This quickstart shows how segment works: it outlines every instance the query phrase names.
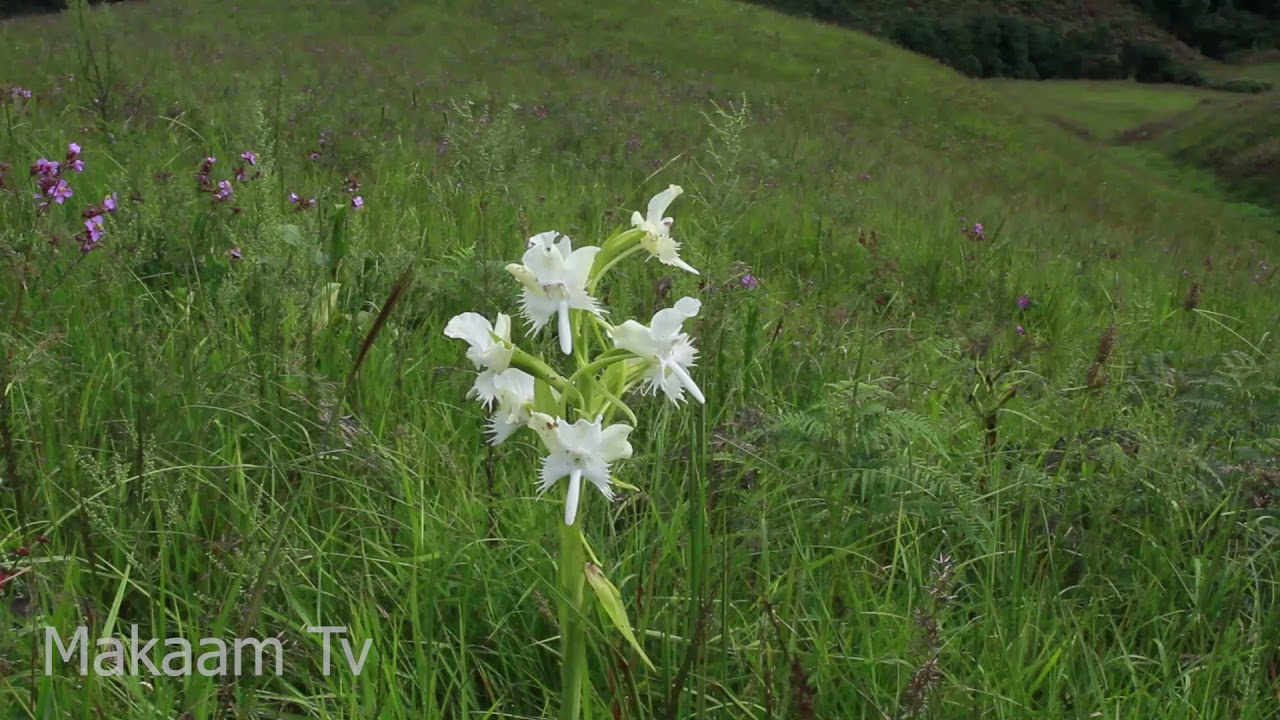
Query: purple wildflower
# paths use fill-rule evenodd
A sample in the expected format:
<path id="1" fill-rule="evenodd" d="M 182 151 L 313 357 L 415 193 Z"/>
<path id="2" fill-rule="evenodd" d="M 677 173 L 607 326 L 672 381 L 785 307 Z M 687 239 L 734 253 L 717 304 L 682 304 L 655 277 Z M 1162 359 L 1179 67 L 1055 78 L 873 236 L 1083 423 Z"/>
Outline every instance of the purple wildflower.
<path id="1" fill-rule="evenodd" d="M 105 233 L 103 217 L 100 215 L 96 215 L 84 221 L 89 242 L 97 244 Z"/>
<path id="2" fill-rule="evenodd" d="M 1027 330 L 1021 325 L 1015 325 L 1015 332 L 1019 335 L 1025 335 Z"/>
<path id="3" fill-rule="evenodd" d="M 50 188 L 48 193 L 57 204 L 63 204 L 66 200 L 71 198 L 74 194 L 72 190 L 65 180 L 58 180 L 56 185 Z"/>
<path id="4" fill-rule="evenodd" d="M 751 274 L 747 274 L 741 278 L 742 285 L 748 290 L 754 290 L 758 288 L 759 282 L 757 278 Z"/>
<path id="5" fill-rule="evenodd" d="M 252 166 L 256 166 L 257 157 L 255 153 L 251 151 L 247 151 L 242 153 L 240 157 L 247 162 Z"/>
<path id="6" fill-rule="evenodd" d="M 230 257 L 233 262 L 242 258 L 242 252 L 240 248 L 232 248 L 229 252 Z"/>
<path id="7" fill-rule="evenodd" d="M 217 185 L 219 189 L 213 194 L 216 201 L 224 201 L 228 199 L 232 196 L 234 191 L 230 181 L 224 180 L 218 182 Z"/>
<path id="8" fill-rule="evenodd" d="M 114 213 L 117 207 L 118 193 L 112 193 L 105 197 L 102 203 L 103 210 L 110 213 Z"/>
<path id="9" fill-rule="evenodd" d="M 352 204 L 353 208 L 357 210 L 361 209 L 364 205 L 364 201 L 362 196 L 357 196 L 352 199 Z"/>
<path id="10" fill-rule="evenodd" d="M 1026 310 L 1030 307 L 1031 303 L 1029 296 L 1025 295 L 1020 295 L 1017 300 L 1017 305 L 1020 310 Z"/>
<path id="11" fill-rule="evenodd" d="M 78 158 L 82 150 L 81 146 L 77 143 L 72 142 L 68 146 L 67 159 L 70 161 Z"/>
<path id="12" fill-rule="evenodd" d="M 320 153 L 317 151 L 313 151 L 308 155 L 308 159 L 312 161 L 317 161 L 320 157 Z"/>
<path id="13" fill-rule="evenodd" d="M 54 161 L 50 161 L 44 158 L 39 158 L 31 168 L 31 175 L 41 175 L 45 177 L 52 177 L 58 174 L 60 166 L 58 162 Z"/>
<path id="14" fill-rule="evenodd" d="M 290 192 L 288 200 L 291 204 L 298 204 L 300 201 L 300 197 L 294 192 Z"/>

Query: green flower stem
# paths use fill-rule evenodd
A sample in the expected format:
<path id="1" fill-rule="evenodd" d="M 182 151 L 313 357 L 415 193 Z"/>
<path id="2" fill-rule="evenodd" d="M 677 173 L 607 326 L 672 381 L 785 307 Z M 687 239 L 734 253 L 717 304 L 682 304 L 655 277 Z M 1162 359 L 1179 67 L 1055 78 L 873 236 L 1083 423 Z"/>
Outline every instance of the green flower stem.
<path id="1" fill-rule="evenodd" d="M 617 362 L 627 359 L 630 355 L 628 352 L 614 349 L 604 353 L 595 360 L 581 367 L 569 378 L 568 382 L 576 385 L 582 376 L 592 374 L 609 366 Z"/>
<path id="2" fill-rule="evenodd" d="M 522 370 L 546 382 L 567 397 L 571 396 L 577 399 L 580 403 L 586 401 L 576 386 L 571 383 L 545 362 L 517 347 L 514 352 L 509 365 Z"/>
<path id="3" fill-rule="evenodd" d="M 567 526 L 560 522 L 561 552 L 559 569 L 560 601 L 561 661 L 562 690 L 559 720 L 580 720 L 586 685 L 587 663 L 584 602 L 585 598 L 585 559 L 582 537 L 578 527 L 582 517 L 579 513 L 579 521 L 573 526 Z"/>
<path id="4" fill-rule="evenodd" d="M 609 258 L 604 252 L 597 258 L 596 263 L 599 269 L 593 273 L 592 277 L 588 283 L 587 288 L 589 294 L 594 294 L 595 289 L 601 279 L 617 264 L 633 254 L 640 251 L 642 247 L 638 240 L 634 244 Z"/>

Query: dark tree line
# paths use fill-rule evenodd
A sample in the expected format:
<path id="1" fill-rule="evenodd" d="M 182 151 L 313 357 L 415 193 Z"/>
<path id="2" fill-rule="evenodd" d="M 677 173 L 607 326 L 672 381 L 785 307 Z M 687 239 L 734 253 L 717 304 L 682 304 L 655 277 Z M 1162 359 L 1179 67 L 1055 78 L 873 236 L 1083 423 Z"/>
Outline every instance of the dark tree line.
<path id="1" fill-rule="evenodd" d="M 1233 52 L 1261 47 L 1274 47 L 1280 44 L 1280 0 L 1133 0 L 1134 4 L 1157 24 L 1189 45 L 1196 48 L 1209 57 L 1221 58 Z"/>
<path id="2" fill-rule="evenodd" d="M 24 15 L 57 12 L 66 10 L 70 4 L 69 0 L 0 0 L 0 18 L 6 18 Z M 120 2 L 124 0 L 89 0 L 89 4 L 98 4 L 102 2 Z"/>
<path id="3" fill-rule="evenodd" d="M 1178 61 L 1168 49 L 1158 44 L 1128 38 L 1104 24 L 1090 28 L 1066 30 L 1058 23 L 1043 22 L 1017 15 L 989 12 L 960 16 L 921 15 L 904 10 L 901 16 L 887 27 L 872 27 L 865 13 L 864 0 L 750 0 L 782 11 L 848 26 L 876 30 L 901 46 L 939 60 L 965 74 L 978 77 L 1009 77 L 1031 79 L 1110 79 L 1131 78 L 1144 82 L 1208 84 L 1195 70 Z M 1132 3 L 1158 26 L 1207 56 L 1220 59 L 1235 51 L 1280 47 L 1280 0 L 1115 0 Z M 1265 84 L 1235 82 L 1223 89 L 1254 91 L 1265 89 Z"/>

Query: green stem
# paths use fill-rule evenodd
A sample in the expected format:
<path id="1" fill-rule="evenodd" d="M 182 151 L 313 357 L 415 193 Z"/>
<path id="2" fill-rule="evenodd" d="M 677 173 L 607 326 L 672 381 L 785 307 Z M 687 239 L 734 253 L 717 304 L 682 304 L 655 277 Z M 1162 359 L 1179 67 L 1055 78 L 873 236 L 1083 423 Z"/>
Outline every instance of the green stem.
<path id="1" fill-rule="evenodd" d="M 615 363 L 630 358 L 630 354 L 625 351 L 611 350 L 600 356 L 595 360 L 582 366 L 568 379 L 568 383 L 575 385 L 584 376 L 590 375 Z"/>
<path id="2" fill-rule="evenodd" d="M 562 682 L 560 720 L 580 720 L 587 673 L 586 635 L 584 623 L 585 575 L 585 560 L 582 538 L 578 526 L 581 516 L 580 512 L 578 521 L 573 527 L 560 523 L 561 543 L 561 554 L 559 567 L 561 652 L 562 658 L 561 676 Z"/>
<path id="3" fill-rule="evenodd" d="M 545 362 L 519 348 L 515 348 L 509 367 L 515 367 L 543 380 L 552 387 L 559 391 L 569 399 L 576 399 L 581 403 L 584 399 L 580 391 Z"/>
<path id="4" fill-rule="evenodd" d="M 599 271 L 594 273 L 594 275 L 588 284 L 587 290 L 589 294 L 593 294 L 599 282 L 607 273 L 610 269 L 623 260 L 639 251 L 643 249 L 641 244 L 637 243 L 635 245 L 621 252 L 606 262 Z"/>

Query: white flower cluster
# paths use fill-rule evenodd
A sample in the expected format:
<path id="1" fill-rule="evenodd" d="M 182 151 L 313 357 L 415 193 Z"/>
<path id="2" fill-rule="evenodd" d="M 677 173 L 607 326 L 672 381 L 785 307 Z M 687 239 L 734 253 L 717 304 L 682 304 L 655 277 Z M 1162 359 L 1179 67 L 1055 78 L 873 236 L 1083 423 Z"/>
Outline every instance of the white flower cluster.
<path id="1" fill-rule="evenodd" d="M 475 312 L 462 313 L 449 320 L 443 334 L 469 343 L 467 356 L 479 373 L 468 395 L 492 412 L 488 426 L 492 445 L 501 444 L 524 426 L 538 434 L 547 450 L 538 487 L 543 494 L 565 476 L 569 481 L 564 522 L 574 525 L 584 477 L 608 499 L 614 498 L 610 476 L 612 463 L 631 457 L 630 424 L 605 424 L 616 409 L 635 419 L 619 398 L 637 384 L 645 394 L 661 391 L 676 405 L 684 401 L 686 391 L 701 404 L 706 399 L 689 372 L 697 358 L 697 350 L 682 328 L 684 321 L 696 316 L 702 303 L 688 296 L 655 314 L 647 326 L 631 319 L 615 326 L 604 320 L 607 313 L 593 293 L 601 278 L 620 261 L 641 249 L 665 264 L 696 274 L 696 270 L 679 257 L 680 244 L 669 234 L 674 220 L 664 214 L 683 189 L 673 184 L 650 200 L 646 216 L 634 212 L 631 226 L 599 245 L 574 248 L 572 239 L 553 230 L 530 237 L 520 264 L 508 264 L 507 271 L 522 284 L 521 313 L 534 333 L 545 330 L 554 316 L 560 350 L 577 361 L 577 371 L 567 378 L 511 342 L 511 317 L 499 313 L 494 322 Z M 583 353 L 598 326 L 614 345 L 591 359 Z"/>

